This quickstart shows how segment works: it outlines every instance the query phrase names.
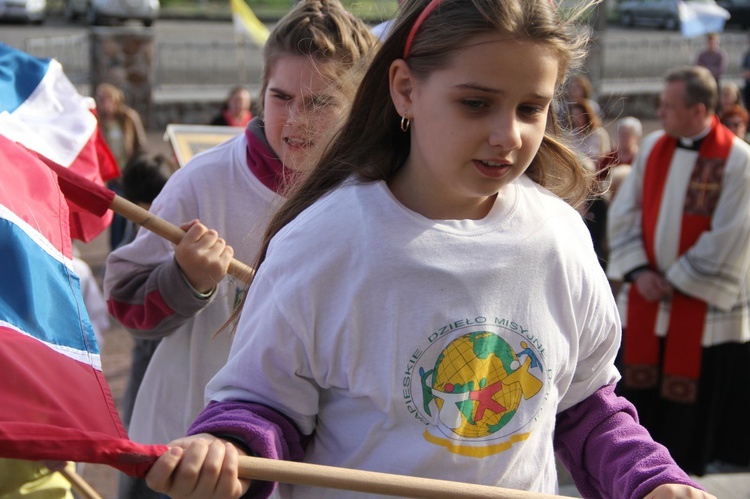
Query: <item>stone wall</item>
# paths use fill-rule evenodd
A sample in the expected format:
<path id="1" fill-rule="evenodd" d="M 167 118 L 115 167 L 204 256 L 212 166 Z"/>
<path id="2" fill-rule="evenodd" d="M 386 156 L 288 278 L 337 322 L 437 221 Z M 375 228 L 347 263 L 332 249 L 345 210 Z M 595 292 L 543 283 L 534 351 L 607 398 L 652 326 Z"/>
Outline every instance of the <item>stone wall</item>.
<path id="1" fill-rule="evenodd" d="M 140 26 L 124 26 L 110 27 L 91 27 L 90 32 L 90 87 L 92 96 L 98 84 L 104 82 L 112 84 L 124 91 L 126 104 L 138 112 L 145 123 L 149 123 L 152 110 L 154 51 L 154 29 Z"/>
<path id="2" fill-rule="evenodd" d="M 641 91 L 641 92 L 626 94 L 609 94 L 601 96 L 598 100 L 605 118 L 609 121 L 616 120 L 622 117 L 629 116 L 633 116 L 638 118 L 643 121 L 657 119 L 657 110 L 659 102 L 659 91 Z"/>
<path id="3" fill-rule="evenodd" d="M 223 95 L 220 99 L 185 101 L 176 102 L 172 101 L 161 102 L 155 101 L 152 106 L 151 117 L 147 125 L 150 130 L 165 130 L 168 124 L 199 124 L 203 125 L 208 124 L 219 111 L 223 101 Z"/>

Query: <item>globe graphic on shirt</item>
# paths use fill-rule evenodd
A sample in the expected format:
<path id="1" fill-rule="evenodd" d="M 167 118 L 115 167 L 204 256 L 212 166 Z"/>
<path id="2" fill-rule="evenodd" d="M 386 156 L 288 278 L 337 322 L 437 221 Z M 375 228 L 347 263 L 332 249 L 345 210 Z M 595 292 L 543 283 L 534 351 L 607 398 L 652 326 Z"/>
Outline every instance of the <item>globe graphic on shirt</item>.
<path id="1" fill-rule="evenodd" d="M 464 335 L 451 342 L 438 356 L 433 373 L 431 389 L 439 411 L 444 410 L 444 404 L 456 404 L 462 416 L 457 426 L 451 428 L 454 433 L 465 438 L 479 438 L 489 436 L 505 426 L 513 417 L 520 404 L 522 393 L 521 382 L 514 376 L 509 376 L 519 367 L 519 360 L 515 352 L 506 341 L 493 333 L 482 331 Z"/>

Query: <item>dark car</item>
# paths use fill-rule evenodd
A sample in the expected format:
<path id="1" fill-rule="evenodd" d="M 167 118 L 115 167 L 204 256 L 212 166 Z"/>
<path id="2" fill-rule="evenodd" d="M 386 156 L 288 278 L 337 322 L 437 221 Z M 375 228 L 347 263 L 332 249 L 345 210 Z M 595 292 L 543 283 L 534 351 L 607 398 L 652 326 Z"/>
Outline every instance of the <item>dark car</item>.
<path id="1" fill-rule="evenodd" d="M 729 25 L 735 25 L 739 26 L 743 29 L 750 27 L 750 0 L 717 0 L 717 4 L 726 9 L 730 13 L 731 17 L 726 24 Z"/>
<path id="2" fill-rule="evenodd" d="M 158 16 L 160 7 L 159 0 L 64 0 L 63 16 L 68 20 L 74 20 L 81 16 L 85 16 L 89 25 L 100 25 L 104 19 L 115 19 L 123 22 L 130 19 L 140 20 L 146 26 L 151 26 Z"/>
<path id="3" fill-rule="evenodd" d="M 0 0 L 0 19 L 5 20 L 18 20 L 30 22 L 37 24 L 41 24 L 45 19 L 46 13 L 46 0 Z"/>

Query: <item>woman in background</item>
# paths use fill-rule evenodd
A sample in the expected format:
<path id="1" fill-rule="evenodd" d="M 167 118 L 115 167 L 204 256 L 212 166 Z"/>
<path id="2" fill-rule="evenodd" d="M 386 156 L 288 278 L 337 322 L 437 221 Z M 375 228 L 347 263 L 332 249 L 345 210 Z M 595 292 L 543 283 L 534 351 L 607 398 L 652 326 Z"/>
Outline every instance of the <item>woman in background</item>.
<path id="1" fill-rule="evenodd" d="M 252 100 L 250 92 L 245 88 L 241 86 L 237 86 L 231 90 L 222 108 L 221 113 L 215 116 L 210 124 L 214 126 L 221 126 L 246 127 L 253 116 L 250 110 Z"/>

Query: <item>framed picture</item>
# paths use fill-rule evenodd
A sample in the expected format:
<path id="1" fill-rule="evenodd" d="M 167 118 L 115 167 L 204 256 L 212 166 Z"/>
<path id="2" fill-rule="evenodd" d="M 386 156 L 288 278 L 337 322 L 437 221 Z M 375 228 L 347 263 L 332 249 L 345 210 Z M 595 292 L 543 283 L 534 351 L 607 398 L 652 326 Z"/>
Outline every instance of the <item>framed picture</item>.
<path id="1" fill-rule="evenodd" d="M 175 153 L 176 158 L 180 166 L 182 166 L 195 155 L 201 152 L 224 142 L 244 132 L 244 128 L 240 127 L 197 125 L 169 124 L 166 128 L 164 140 L 170 142 Z"/>

